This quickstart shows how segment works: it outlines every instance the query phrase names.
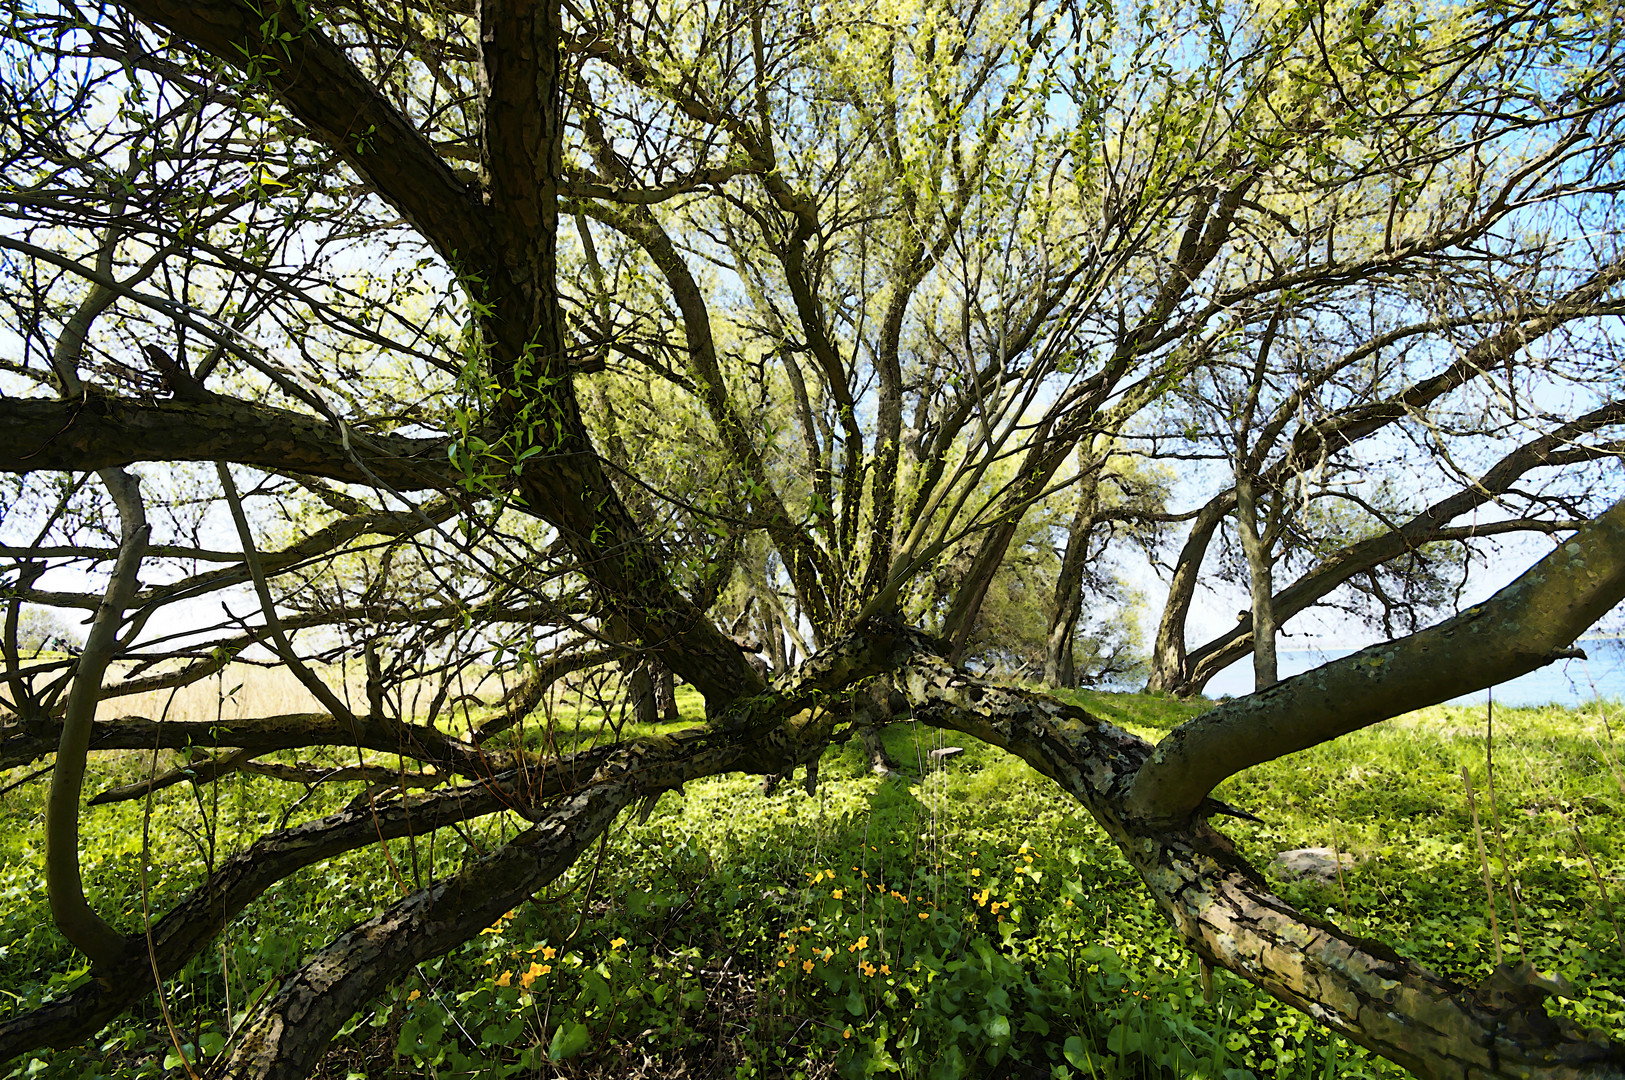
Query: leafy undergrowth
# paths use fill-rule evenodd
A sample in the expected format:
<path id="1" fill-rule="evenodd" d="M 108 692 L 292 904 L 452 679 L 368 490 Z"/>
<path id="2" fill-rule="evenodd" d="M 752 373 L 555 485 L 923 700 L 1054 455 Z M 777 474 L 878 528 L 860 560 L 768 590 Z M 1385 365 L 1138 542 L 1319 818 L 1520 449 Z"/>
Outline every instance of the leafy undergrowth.
<path id="1" fill-rule="evenodd" d="M 869 776 L 855 746 L 830 751 L 814 796 L 797 779 L 764 798 L 754 777 L 719 778 L 665 796 L 645 824 L 628 818 L 563 881 L 450 955 L 421 966 L 345 1027 L 320 1075 L 336 1078 L 499 1076 L 963 1077 L 1397 1077 L 1405 1074 L 1220 971 L 1206 1000 L 1195 960 L 1178 945 L 1113 848 L 1067 799 L 1023 764 L 965 738 L 958 756 L 932 757 L 943 736 L 903 723 L 885 733 L 904 779 Z M 1614 919 L 1625 914 L 1625 785 L 1607 723 L 1619 710 L 1595 708 L 1497 711 L 1493 802 L 1487 786 L 1483 710 L 1432 708 L 1252 771 L 1218 792 L 1266 820 L 1222 824 L 1258 866 L 1290 847 L 1336 847 L 1356 860 L 1334 883 L 1279 883 L 1286 899 L 1398 948 L 1457 979 L 1477 981 L 1495 964 L 1495 946 L 1569 977 L 1581 994 L 1563 1007 L 1583 1025 L 1625 1030 L 1625 949 Z M 495 819 L 465 831 L 336 858 L 278 885 L 154 1001 L 110 1026 L 86 1047 L 19 1059 L 4 1076 L 177 1076 L 228 1045 L 230 1027 L 310 949 L 436 874 L 457 870 L 470 847 L 495 845 L 518 826 Z M 289 791 L 265 779 L 238 777 L 198 788 L 88 812 L 83 843 L 92 903 L 132 930 L 260 830 L 322 814 L 354 796 L 354 790 Z M 37 839 L 44 792 L 38 783 L 10 793 L 0 815 L 0 1001 L 8 1012 L 30 1008 L 87 977 L 47 920 Z M 1081 704 L 1150 738 L 1203 707 L 1141 696 L 1080 693 Z M 134 754 L 105 765 L 91 788 L 139 776 L 149 762 Z M 1471 776 L 1486 855 L 1482 862 L 1461 769 Z M 1484 865 L 1498 901 L 1492 927 Z"/>

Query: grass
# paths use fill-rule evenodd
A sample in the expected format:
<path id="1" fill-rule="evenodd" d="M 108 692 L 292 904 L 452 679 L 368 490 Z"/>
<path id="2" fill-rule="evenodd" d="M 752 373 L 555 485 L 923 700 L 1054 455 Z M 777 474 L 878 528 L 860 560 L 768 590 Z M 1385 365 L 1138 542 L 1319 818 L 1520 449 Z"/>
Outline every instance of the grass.
<path id="1" fill-rule="evenodd" d="M 730 1075 L 737 1077 L 913 1076 L 1309 1078 L 1405 1075 L 1221 971 L 1209 1004 L 1192 957 L 1179 947 L 1116 851 L 1067 799 L 1025 765 L 970 739 L 944 767 L 928 755 L 943 735 L 901 723 L 884 735 L 907 777 L 888 781 L 870 775 L 855 744 L 829 752 L 816 796 L 789 782 L 765 798 L 755 777 L 721 777 L 666 796 L 645 825 L 624 819 L 609 840 L 551 890 L 450 955 L 423 965 L 347 1025 L 321 1075 L 359 1077 Z M 1625 914 L 1625 780 L 1620 777 L 1619 708 L 1597 704 L 1579 709 L 1496 710 L 1494 821 L 1487 798 L 1483 710 L 1441 707 L 1412 714 L 1233 778 L 1217 793 L 1266 819 L 1223 825 L 1257 866 L 1292 847 L 1333 846 L 1356 860 L 1336 884 L 1279 883 L 1282 896 L 1462 980 L 1477 981 L 1495 964 L 1495 936 L 1461 770 L 1472 776 L 1505 955 L 1566 975 L 1581 993 L 1561 1007 L 1583 1025 L 1625 1031 L 1625 951 L 1613 919 Z M 85 1047 L 19 1059 L 0 1076 L 158 1076 L 226 1045 L 232 1025 L 312 948 L 436 874 L 460 867 L 469 845 L 495 845 L 518 824 L 494 818 L 453 834 L 338 858 L 282 882 L 164 990 L 173 1037 L 154 1003 L 116 1021 Z M 139 802 L 99 808 L 85 815 L 84 853 L 91 902 L 127 931 L 141 926 L 143 863 L 151 911 L 160 911 L 218 861 L 290 812 L 294 823 L 343 804 L 354 790 L 291 790 L 264 778 L 239 777 L 161 793 L 147 818 Z M 24 1010 L 87 977 L 45 915 L 38 833 L 43 785 L 14 790 L 0 807 L 0 1010 Z M 1205 706 L 1156 698 L 1080 692 L 1082 705 L 1151 739 Z M 642 733 L 618 714 L 563 700 L 549 705 L 561 744 Z M 100 783 L 125 782 L 149 767 L 143 754 L 98 763 Z"/>

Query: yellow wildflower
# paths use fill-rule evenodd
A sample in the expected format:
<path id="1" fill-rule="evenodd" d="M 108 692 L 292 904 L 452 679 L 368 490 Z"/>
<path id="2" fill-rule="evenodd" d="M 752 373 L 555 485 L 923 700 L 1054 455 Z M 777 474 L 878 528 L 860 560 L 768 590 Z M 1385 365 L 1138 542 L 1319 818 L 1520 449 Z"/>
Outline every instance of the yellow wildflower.
<path id="1" fill-rule="evenodd" d="M 540 965 L 533 962 L 529 967 L 525 973 L 521 975 L 520 980 L 522 988 L 528 989 L 536 980 L 550 968 L 545 969 Z"/>
<path id="2" fill-rule="evenodd" d="M 869 939 L 867 935 L 863 935 L 856 941 L 856 947 L 859 949 L 865 949 L 868 947 Z"/>
<path id="3" fill-rule="evenodd" d="M 814 965 L 812 959 L 803 960 L 802 969 L 809 974 L 813 969 Z"/>
<path id="4" fill-rule="evenodd" d="M 407 1000 L 412 1001 L 417 1000 L 421 995 L 420 990 L 414 989 L 409 993 Z"/>
<path id="5" fill-rule="evenodd" d="M 627 943 L 627 939 L 621 937 L 617 937 L 610 942 L 611 948 L 614 949 L 619 949 Z"/>
<path id="6" fill-rule="evenodd" d="M 511 984 L 512 971 L 504 971 L 495 981 L 495 985 L 505 987 Z"/>
<path id="7" fill-rule="evenodd" d="M 839 889 L 834 889 L 831 894 L 833 899 L 840 900 L 843 898 L 844 894 L 843 890 Z"/>

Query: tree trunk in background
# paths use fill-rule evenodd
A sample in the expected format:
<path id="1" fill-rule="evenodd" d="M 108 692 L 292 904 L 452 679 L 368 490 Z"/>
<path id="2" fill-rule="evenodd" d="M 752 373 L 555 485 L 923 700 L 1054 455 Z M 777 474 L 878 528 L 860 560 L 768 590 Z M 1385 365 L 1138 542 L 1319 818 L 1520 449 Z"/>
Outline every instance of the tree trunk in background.
<path id="1" fill-rule="evenodd" d="M 1088 561 L 1088 551 L 1094 526 L 1099 489 L 1096 477 L 1090 476 L 1080 483 L 1078 506 L 1068 530 L 1068 539 L 1055 587 L 1053 611 L 1046 643 L 1044 683 L 1053 688 L 1071 688 L 1077 685 L 1074 638 L 1082 607 L 1082 580 Z M 1080 462 L 1080 472 L 1085 471 L 1084 464 Z"/>
<path id="2" fill-rule="evenodd" d="M 660 722 L 654 681 L 651 674 L 649 661 L 640 659 L 629 675 L 628 682 L 628 692 L 633 708 L 635 722 L 639 724 L 652 725 Z"/>
<path id="3" fill-rule="evenodd" d="M 1234 504 L 1234 493 L 1226 493 L 1212 500 L 1200 510 L 1176 562 L 1151 658 L 1151 671 L 1145 692 L 1184 695 L 1189 693 L 1186 654 L 1186 624 L 1192 604 L 1201 566 L 1216 529 Z"/>
<path id="4" fill-rule="evenodd" d="M 657 660 L 653 660 L 655 696 L 661 717 L 666 723 L 675 723 L 681 719 L 675 699 L 675 678 L 671 670 Z"/>
<path id="5" fill-rule="evenodd" d="M 1255 693 L 1278 682 L 1276 649 L 1277 627 L 1273 611 L 1273 588 L 1272 565 L 1266 545 L 1259 532 L 1255 489 L 1252 477 L 1238 478 L 1236 489 L 1237 525 L 1248 568 L 1254 636 L 1254 659 Z"/>

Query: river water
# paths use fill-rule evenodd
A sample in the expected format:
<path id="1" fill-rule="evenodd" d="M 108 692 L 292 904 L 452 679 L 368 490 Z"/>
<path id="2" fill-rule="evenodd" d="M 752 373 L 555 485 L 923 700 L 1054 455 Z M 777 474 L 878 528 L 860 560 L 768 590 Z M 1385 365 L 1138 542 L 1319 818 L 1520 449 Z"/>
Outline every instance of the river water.
<path id="1" fill-rule="evenodd" d="M 1577 704 L 1602 699 L 1625 700 L 1625 641 L 1611 638 L 1583 640 L 1576 644 L 1587 653 L 1587 660 L 1563 660 L 1491 688 L 1496 702 L 1509 705 Z M 1211 698 L 1249 694 L 1254 683 L 1250 656 L 1223 670 L 1207 686 L 1204 693 Z M 1278 655 L 1278 674 L 1283 679 L 1348 655 L 1357 650 L 1279 650 Z M 1484 703 L 1489 692 L 1483 691 L 1451 700 L 1456 704 Z"/>

